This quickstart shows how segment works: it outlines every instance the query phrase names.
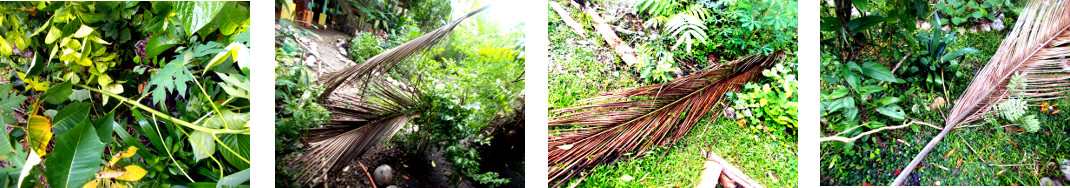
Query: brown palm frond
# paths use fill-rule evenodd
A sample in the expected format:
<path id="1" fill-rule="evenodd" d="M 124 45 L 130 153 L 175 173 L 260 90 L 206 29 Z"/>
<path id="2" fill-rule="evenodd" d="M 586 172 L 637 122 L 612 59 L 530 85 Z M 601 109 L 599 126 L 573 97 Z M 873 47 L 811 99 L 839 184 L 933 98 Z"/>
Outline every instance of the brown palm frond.
<path id="1" fill-rule="evenodd" d="M 345 83 L 352 81 L 356 83 L 363 83 L 363 80 L 371 79 L 379 73 L 385 72 L 415 53 L 423 51 L 433 46 L 446 36 L 458 25 L 464 20 L 490 7 L 485 5 L 484 7 L 468 13 L 464 16 L 421 36 L 387 51 L 374 56 L 363 62 L 347 67 L 342 70 L 330 73 L 324 75 L 324 82 L 325 90 L 320 96 L 321 101 L 322 100 L 330 97 L 336 89 Z"/>
<path id="2" fill-rule="evenodd" d="M 365 85 L 370 86 L 362 96 L 350 93 L 341 93 L 322 104 L 332 113 L 330 122 L 324 124 L 328 127 L 310 129 L 302 141 L 309 144 L 310 150 L 289 164 L 292 168 L 297 170 L 297 178 L 305 183 L 311 182 L 315 179 L 324 177 L 328 172 L 336 172 L 380 143 L 390 138 L 396 133 L 411 119 L 420 114 L 424 108 L 419 100 L 422 95 L 421 91 L 406 84 L 388 79 L 371 79 Z"/>
<path id="3" fill-rule="evenodd" d="M 1023 98 L 1035 101 L 1051 100 L 1067 97 L 1066 93 L 1070 90 L 1070 33 L 1070 0 L 1032 0 L 1022 12 L 1014 28 L 1004 39 L 995 55 L 977 75 L 966 89 L 964 94 L 959 98 L 946 119 L 945 127 L 907 166 L 893 182 L 893 185 L 899 185 L 932 148 L 955 126 L 983 119 L 984 114 L 992 111 L 994 106 L 1009 98 Z M 1012 93 L 1006 86 L 1015 74 L 1024 75 L 1022 79 L 1026 84 L 1026 89 Z"/>
<path id="4" fill-rule="evenodd" d="M 559 127 L 550 131 L 548 154 L 549 170 L 549 178 L 557 187 L 574 177 L 583 176 L 583 172 L 599 164 L 615 162 L 627 154 L 641 155 L 654 146 L 672 144 L 682 137 L 709 112 L 724 106 L 720 103 L 725 97 L 724 93 L 738 91 L 744 83 L 755 80 L 761 76 L 761 72 L 780 60 L 784 55 L 778 52 L 770 56 L 750 55 L 728 63 L 712 66 L 703 71 L 679 78 L 667 83 L 621 90 L 609 93 L 584 101 L 584 106 L 556 110 L 555 113 L 560 114 L 547 124 L 550 128 Z"/>

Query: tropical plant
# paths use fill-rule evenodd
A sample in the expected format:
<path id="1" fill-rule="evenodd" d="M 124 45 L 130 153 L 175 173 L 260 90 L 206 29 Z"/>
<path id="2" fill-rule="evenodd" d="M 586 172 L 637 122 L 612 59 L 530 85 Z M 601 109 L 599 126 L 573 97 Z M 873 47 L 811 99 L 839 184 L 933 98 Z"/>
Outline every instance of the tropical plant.
<path id="1" fill-rule="evenodd" d="M 756 132 L 784 132 L 788 134 L 772 134 L 778 136 L 791 135 L 795 135 L 798 124 L 798 93 L 796 92 L 798 83 L 796 76 L 793 72 L 794 67 L 788 67 L 784 65 L 788 62 L 780 62 L 761 73 L 771 82 L 765 83 L 747 83 L 739 93 L 728 93 L 727 100 L 734 101 L 731 106 L 737 111 L 732 113 L 740 114 L 741 118 L 745 118 L 748 125 L 752 125 L 751 129 Z M 736 113 L 737 112 L 747 112 L 745 113 Z"/>
<path id="2" fill-rule="evenodd" d="M 1044 101 L 1066 97 L 1067 86 L 1070 86 L 1070 80 L 1062 79 L 1051 79 L 1067 75 L 1061 68 L 1066 65 L 1059 63 L 1066 60 L 1065 53 L 1060 52 L 1060 48 L 1070 41 L 1066 36 L 1070 27 L 1070 1 L 1060 0 L 1035 0 L 1027 3 L 1012 31 L 1005 37 L 996 54 L 977 74 L 966 89 L 963 95 L 956 100 L 951 112 L 947 116 L 943 130 L 920 151 L 891 184 L 898 185 L 902 183 L 915 167 L 937 143 L 949 133 L 956 126 L 983 119 L 985 113 L 993 110 L 995 106 L 1007 100 L 1015 98 L 1027 98 L 1031 101 Z M 1020 73 L 1027 84 L 1025 92 L 1013 96 L 1005 83 Z"/>
<path id="3" fill-rule="evenodd" d="M 1 8 L 0 30 L 5 31 L 0 40 L 0 61 L 6 62 L 0 74 L 10 79 L 10 83 L 0 88 L 0 100 L 4 107 L 0 120 L 11 127 L 0 139 L 0 150 L 5 161 L 19 164 L 3 166 L 0 182 L 21 187 L 37 184 L 52 187 L 135 186 L 163 187 L 174 185 L 238 186 L 249 179 L 249 107 L 248 2 L 3 2 Z"/>
<path id="4" fill-rule="evenodd" d="M 775 52 L 772 56 L 752 55 L 727 63 L 717 65 L 667 83 L 620 90 L 586 100 L 585 104 L 575 107 L 557 110 L 548 125 L 551 129 L 549 141 L 549 177 L 554 186 L 560 186 L 573 177 L 583 176 L 583 172 L 603 163 L 611 163 L 620 159 L 624 156 L 640 156 L 655 145 L 673 144 L 710 112 L 723 105 L 717 103 L 726 97 L 726 93 L 738 91 L 740 85 L 759 78 L 759 73 L 783 58 L 783 54 Z"/>
<path id="5" fill-rule="evenodd" d="M 375 55 L 380 54 L 383 49 L 383 45 L 384 41 L 381 37 L 369 32 L 361 32 L 356 35 L 350 42 L 348 53 L 354 62 L 362 62 Z"/>
<path id="6" fill-rule="evenodd" d="M 796 31 L 797 26 L 796 9 L 798 2 L 794 0 L 742 0 L 726 5 L 722 8 L 711 7 L 712 11 L 710 18 L 706 19 L 707 31 L 710 35 L 705 47 L 713 49 L 708 51 L 726 54 L 726 59 L 731 59 L 748 54 L 763 54 L 768 55 L 777 51 L 795 51 L 797 47 L 797 35 Z"/>
<path id="7" fill-rule="evenodd" d="M 708 37 L 705 31 L 706 27 L 702 20 L 706 20 L 711 11 L 699 4 L 691 4 L 686 1 L 672 0 L 674 1 L 644 0 L 636 5 L 637 11 L 650 17 L 644 23 L 644 27 L 652 28 L 663 27 L 664 34 L 676 38 L 673 48 L 675 48 L 686 43 L 685 48 L 689 53 L 693 44 L 697 41 L 704 44 Z"/>
<path id="8" fill-rule="evenodd" d="M 919 48 L 916 54 L 916 61 L 909 64 L 900 69 L 900 74 L 920 76 L 907 78 L 908 82 L 923 82 L 931 88 L 943 86 L 945 82 L 955 80 L 952 78 L 964 78 L 969 73 L 962 70 L 962 59 L 967 54 L 980 52 L 972 48 L 962 48 L 952 51 L 947 49 L 949 43 L 953 43 L 957 38 L 954 33 L 944 33 L 942 29 L 933 29 L 930 31 L 919 31 L 917 35 L 917 45 L 911 45 Z M 943 22 L 938 16 L 933 23 L 939 24 Z"/>

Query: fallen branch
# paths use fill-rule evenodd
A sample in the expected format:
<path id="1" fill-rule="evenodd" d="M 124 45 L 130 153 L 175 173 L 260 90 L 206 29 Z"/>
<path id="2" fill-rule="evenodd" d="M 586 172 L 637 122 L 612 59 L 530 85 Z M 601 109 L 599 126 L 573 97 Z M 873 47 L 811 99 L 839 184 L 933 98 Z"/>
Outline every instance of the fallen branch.
<path id="1" fill-rule="evenodd" d="M 584 36 L 585 31 L 582 25 L 574 20 L 571 16 L 570 13 L 563 9 L 560 4 L 557 3 L 550 0 L 549 5 L 561 18 L 564 23 L 575 33 L 580 36 Z"/>
<path id="2" fill-rule="evenodd" d="M 929 123 L 921 122 L 916 120 L 912 120 L 911 122 L 901 125 L 888 127 L 888 126 L 868 131 L 850 138 L 840 136 L 836 136 L 820 138 L 818 142 L 832 141 L 849 142 L 853 142 L 862 137 L 868 135 L 876 133 L 885 130 L 891 130 L 903 128 L 908 127 L 914 124 L 927 124 Z"/>
<path id="3" fill-rule="evenodd" d="M 635 49 L 623 43 L 619 37 L 616 34 L 613 29 L 594 9 L 589 8 L 585 10 L 595 24 L 594 26 L 596 30 L 603 38 L 610 47 L 614 49 L 614 50 L 625 64 L 631 66 L 639 62 Z"/>
<path id="4" fill-rule="evenodd" d="M 373 188 L 377 188 L 373 178 L 372 177 L 366 168 L 362 163 L 363 162 L 358 161 L 359 166 L 361 167 L 369 179 L 369 181 Z"/>

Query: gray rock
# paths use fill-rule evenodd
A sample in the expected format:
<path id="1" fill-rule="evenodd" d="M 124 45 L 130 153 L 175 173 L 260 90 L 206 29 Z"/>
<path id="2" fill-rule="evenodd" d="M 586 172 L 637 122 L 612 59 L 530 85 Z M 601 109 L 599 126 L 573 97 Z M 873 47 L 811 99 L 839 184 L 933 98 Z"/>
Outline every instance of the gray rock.
<path id="1" fill-rule="evenodd" d="M 382 185 L 393 185 L 394 175 L 394 171 L 390 166 L 383 164 L 385 165 L 381 165 L 374 170 L 373 177 L 376 183 Z"/>

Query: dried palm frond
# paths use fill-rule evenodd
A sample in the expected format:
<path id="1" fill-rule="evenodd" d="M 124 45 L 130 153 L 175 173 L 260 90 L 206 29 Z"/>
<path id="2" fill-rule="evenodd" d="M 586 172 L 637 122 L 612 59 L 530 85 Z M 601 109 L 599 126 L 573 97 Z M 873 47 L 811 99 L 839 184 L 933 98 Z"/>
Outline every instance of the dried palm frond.
<path id="1" fill-rule="evenodd" d="M 1065 98 L 1070 88 L 1070 31 L 1070 0 L 1033 0 L 1023 9 L 1015 26 L 1001 44 L 995 55 L 977 75 L 961 97 L 957 101 L 946 119 L 945 127 L 907 166 L 891 185 L 899 185 L 932 148 L 955 126 L 983 119 L 984 114 L 992 111 L 994 106 L 1012 98 L 1023 98 L 1035 101 L 1040 101 Z M 1010 92 L 1007 86 L 1011 79 L 1016 74 L 1024 75 L 1025 89 L 1018 92 Z"/>
<path id="2" fill-rule="evenodd" d="M 337 98 L 332 98 L 323 104 L 332 114 L 330 122 L 326 123 L 329 127 L 311 129 L 304 137 L 303 141 L 308 143 L 310 150 L 290 163 L 291 168 L 296 169 L 297 178 L 306 183 L 325 176 L 328 172 L 336 172 L 380 143 L 390 138 L 402 128 L 411 119 L 418 115 L 425 109 L 419 100 L 422 95 L 420 91 L 397 82 L 392 82 L 388 79 L 369 80 L 367 91 L 363 96 L 347 93 L 339 94 Z"/>
<path id="3" fill-rule="evenodd" d="M 379 73 L 385 72 L 415 53 L 423 51 L 433 46 L 446 36 L 458 25 L 464 20 L 490 7 L 485 5 L 484 7 L 468 13 L 464 16 L 421 36 L 387 51 L 374 56 L 363 62 L 347 67 L 340 71 L 329 73 L 324 75 L 324 82 L 325 90 L 320 96 L 321 100 L 328 98 L 332 95 L 334 91 L 343 84 L 351 81 L 355 83 L 365 83 L 365 80 L 371 79 Z"/>
<path id="4" fill-rule="evenodd" d="M 750 55 L 731 62 L 712 66 L 703 71 L 679 78 L 667 83 L 621 90 L 604 94 L 584 101 L 584 106 L 556 110 L 555 113 L 562 114 L 552 119 L 547 125 L 551 128 L 548 148 L 549 178 L 552 182 L 558 182 L 553 186 L 559 186 L 574 177 L 583 176 L 582 172 L 599 164 L 615 162 L 623 156 L 630 154 L 641 155 L 654 146 L 672 144 L 685 135 L 697 123 L 711 111 L 718 112 L 713 108 L 724 108 L 721 104 L 726 92 L 738 91 L 744 83 L 752 81 L 760 77 L 762 72 L 784 56 L 779 52 L 770 56 Z"/>

